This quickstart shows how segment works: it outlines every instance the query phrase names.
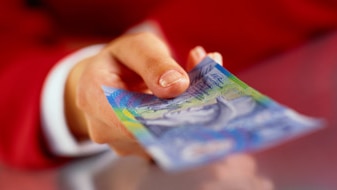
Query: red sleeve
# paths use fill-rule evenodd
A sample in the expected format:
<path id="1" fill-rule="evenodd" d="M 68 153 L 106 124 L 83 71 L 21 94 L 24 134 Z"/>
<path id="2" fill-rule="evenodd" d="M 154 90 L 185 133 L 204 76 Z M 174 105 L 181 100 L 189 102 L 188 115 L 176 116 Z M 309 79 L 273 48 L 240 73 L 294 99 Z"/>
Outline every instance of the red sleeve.
<path id="1" fill-rule="evenodd" d="M 223 54 L 226 67 L 232 71 L 239 70 L 262 60 L 266 58 L 302 44 L 308 40 L 335 29 L 337 25 L 337 1 L 325 0 L 276 0 L 272 1 L 268 0 L 237 0 L 233 1 L 223 0 L 174 0 L 170 3 L 161 7 L 152 16 L 161 26 L 169 42 L 177 54 L 179 61 L 184 62 L 189 50 L 197 45 L 202 45 L 209 51 L 219 51 Z"/>
<path id="2" fill-rule="evenodd" d="M 54 63 L 56 63 L 61 57 L 65 55 L 65 52 L 55 49 L 45 50 L 34 49 L 27 52 L 18 52 L 18 59 L 9 60 L 8 66 L 1 69 L 0 74 L 1 93 L 0 106 L 0 160 L 8 165 L 23 168 L 41 168 L 54 165 L 64 161 L 63 159 L 52 156 L 48 151 L 48 147 L 44 138 L 41 126 L 40 109 L 40 99 L 41 89 L 45 78 Z"/>
<path id="3" fill-rule="evenodd" d="M 42 133 L 40 118 L 40 96 L 42 85 L 47 74 L 55 62 L 69 52 L 49 42 L 48 33 L 48 24 L 43 16 L 36 12 L 26 12 L 20 9 L 18 1 L 9 1 L 9 3 L 4 5 L 0 19 L 1 28 L 0 33 L 0 39 L 1 43 L 0 50 L 0 84 L 1 88 L 0 103 L 0 161 L 4 164 L 21 168 L 40 168 L 50 166 L 61 163 L 64 159 L 55 157 L 50 154 Z"/>

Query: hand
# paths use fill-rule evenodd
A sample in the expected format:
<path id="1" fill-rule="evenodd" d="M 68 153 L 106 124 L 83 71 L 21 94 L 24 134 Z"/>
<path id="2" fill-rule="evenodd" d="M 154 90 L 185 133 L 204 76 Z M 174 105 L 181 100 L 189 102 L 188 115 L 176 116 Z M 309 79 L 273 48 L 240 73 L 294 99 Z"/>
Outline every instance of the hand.
<path id="1" fill-rule="evenodd" d="M 187 190 L 185 189 L 194 190 L 274 190 L 272 182 L 268 179 L 259 175 L 256 168 L 256 164 L 254 159 L 248 155 L 242 154 L 232 155 L 221 161 L 200 167 L 180 172 L 169 173 L 162 170 L 155 165 L 149 163 L 144 159 L 137 157 L 124 157 L 114 161 L 102 171 L 98 172 L 94 179 L 95 189 L 102 189 L 107 190 L 112 189 L 135 190 Z"/>
<path id="2" fill-rule="evenodd" d="M 146 157 L 147 155 L 132 136 L 119 121 L 109 104 L 101 88 L 104 85 L 133 91 L 151 93 L 162 98 L 169 98 L 177 96 L 186 90 L 189 85 L 189 79 L 185 69 L 191 69 L 206 56 L 205 51 L 200 47 L 195 48 L 190 52 L 186 66 L 186 68 L 181 67 L 171 56 L 169 49 L 163 41 L 151 33 L 126 34 L 114 40 L 95 56 L 91 57 L 80 62 L 71 71 L 67 80 L 65 95 L 66 113 L 71 131 L 80 139 L 89 138 L 98 143 L 107 143 L 120 155 L 136 154 L 141 155 Z M 209 54 L 221 62 L 221 55 L 217 53 Z"/>

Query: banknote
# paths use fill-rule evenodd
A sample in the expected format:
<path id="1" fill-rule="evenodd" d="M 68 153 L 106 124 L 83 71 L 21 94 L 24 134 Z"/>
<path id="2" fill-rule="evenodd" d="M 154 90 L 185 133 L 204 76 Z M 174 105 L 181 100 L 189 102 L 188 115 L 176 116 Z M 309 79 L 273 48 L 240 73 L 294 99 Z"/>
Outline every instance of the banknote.
<path id="1" fill-rule="evenodd" d="M 240 80 L 208 56 L 189 73 L 191 83 L 189 88 L 181 95 L 172 99 L 161 99 L 149 94 L 136 93 L 104 86 L 103 90 L 112 108 L 123 124 L 139 141 L 158 164 L 167 170 L 177 170 L 209 163 L 234 153 L 256 151 L 279 144 L 287 140 L 320 128 L 323 122 L 319 119 L 304 116 L 264 95 L 255 90 Z"/>

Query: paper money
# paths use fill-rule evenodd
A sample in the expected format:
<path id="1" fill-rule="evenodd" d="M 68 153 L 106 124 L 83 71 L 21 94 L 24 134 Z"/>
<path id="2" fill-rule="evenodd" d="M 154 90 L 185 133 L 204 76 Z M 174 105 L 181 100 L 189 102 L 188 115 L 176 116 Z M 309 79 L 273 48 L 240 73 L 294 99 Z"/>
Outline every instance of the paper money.
<path id="1" fill-rule="evenodd" d="M 139 141 L 157 163 L 167 170 L 177 170 L 208 163 L 233 153 L 247 151 L 254 151 L 275 145 L 297 136 L 320 128 L 323 123 L 319 120 L 304 116 L 280 104 L 250 87 L 241 81 L 213 60 L 207 57 L 195 68 L 189 74 L 191 85 L 183 94 L 173 99 L 160 99 L 152 95 L 137 93 L 109 87 L 103 87 L 106 96 L 116 114 L 124 125 Z"/>

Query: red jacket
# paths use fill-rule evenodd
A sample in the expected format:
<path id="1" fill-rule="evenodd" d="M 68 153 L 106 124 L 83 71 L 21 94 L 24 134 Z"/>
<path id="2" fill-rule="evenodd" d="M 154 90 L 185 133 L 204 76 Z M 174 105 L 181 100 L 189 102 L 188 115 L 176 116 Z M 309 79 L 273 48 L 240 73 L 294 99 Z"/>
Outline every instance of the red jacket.
<path id="1" fill-rule="evenodd" d="M 1 57 L 0 70 L 1 97 L 0 102 L 0 161 L 13 166 L 25 168 L 40 168 L 55 165 L 65 160 L 51 154 L 46 144 L 41 130 L 40 117 L 40 95 L 43 82 L 50 68 L 61 58 L 75 49 L 92 42 L 99 42 L 116 37 L 128 28 L 146 18 L 154 19 L 160 24 L 164 33 L 180 62 L 184 62 L 188 51 L 196 45 L 202 45 L 209 51 L 218 51 L 223 54 L 226 68 L 234 72 L 247 67 L 269 57 L 302 44 L 309 40 L 336 29 L 337 23 L 337 1 L 307 0 L 294 1 L 288 0 L 277 0 L 273 1 L 263 0 L 241 0 L 235 1 L 213 0 L 204 1 L 198 0 L 143 0 L 139 1 L 111 0 L 86 1 L 76 0 L 46 0 L 42 1 L 43 6 L 36 8 L 24 6 L 20 0 L 4 2 L 0 8 L 0 53 Z"/>

